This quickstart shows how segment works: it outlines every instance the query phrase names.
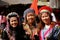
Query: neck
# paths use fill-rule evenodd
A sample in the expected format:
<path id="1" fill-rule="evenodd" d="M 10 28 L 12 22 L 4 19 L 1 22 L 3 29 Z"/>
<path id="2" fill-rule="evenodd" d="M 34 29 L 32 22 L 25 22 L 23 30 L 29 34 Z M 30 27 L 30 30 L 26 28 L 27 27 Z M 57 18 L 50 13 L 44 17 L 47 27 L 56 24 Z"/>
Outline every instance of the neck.
<path id="1" fill-rule="evenodd" d="M 44 24 L 46 25 L 50 25 L 52 23 L 50 22 L 48 23 Z"/>
<path id="2" fill-rule="evenodd" d="M 15 30 L 13 31 L 17 30 L 17 26 L 18 27 L 17 25 L 14 29 L 12 26 L 10 26 L 10 30 Z"/>

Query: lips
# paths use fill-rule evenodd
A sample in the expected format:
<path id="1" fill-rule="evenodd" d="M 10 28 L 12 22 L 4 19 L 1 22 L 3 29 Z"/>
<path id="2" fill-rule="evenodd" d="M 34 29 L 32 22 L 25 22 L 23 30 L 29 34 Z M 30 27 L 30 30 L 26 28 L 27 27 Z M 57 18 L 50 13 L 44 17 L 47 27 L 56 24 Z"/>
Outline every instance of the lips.
<path id="1" fill-rule="evenodd" d="M 16 26 L 18 24 L 16 23 L 12 24 L 12 25 Z"/>
<path id="2" fill-rule="evenodd" d="M 29 20 L 33 21 L 35 19 L 31 18 Z"/>
<path id="3" fill-rule="evenodd" d="M 42 21 L 47 22 L 48 22 L 48 19 L 45 19 Z"/>

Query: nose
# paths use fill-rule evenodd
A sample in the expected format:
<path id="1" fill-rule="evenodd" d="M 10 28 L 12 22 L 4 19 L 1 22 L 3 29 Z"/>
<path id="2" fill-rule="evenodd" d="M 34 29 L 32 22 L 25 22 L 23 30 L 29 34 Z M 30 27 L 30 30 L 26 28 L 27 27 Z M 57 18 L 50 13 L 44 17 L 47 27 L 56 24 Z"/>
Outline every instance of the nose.
<path id="1" fill-rule="evenodd" d="M 42 18 L 45 20 L 48 18 L 46 17 Z"/>
<path id="2" fill-rule="evenodd" d="M 13 24 L 15 23 L 17 22 L 13 22 Z"/>

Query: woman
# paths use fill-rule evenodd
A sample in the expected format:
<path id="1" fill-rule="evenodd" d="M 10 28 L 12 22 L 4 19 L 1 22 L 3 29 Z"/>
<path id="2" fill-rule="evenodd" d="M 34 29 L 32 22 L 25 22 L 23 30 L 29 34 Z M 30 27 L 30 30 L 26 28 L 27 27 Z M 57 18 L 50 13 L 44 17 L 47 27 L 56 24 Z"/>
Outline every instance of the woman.
<path id="1" fill-rule="evenodd" d="M 24 26 L 20 25 L 19 21 L 20 23 L 19 19 L 19 15 L 15 12 L 12 12 L 8 14 L 7 17 L 8 23 L 9 25 L 3 30 L 1 38 L 3 39 L 1 40 L 25 40 L 24 36 L 25 34 L 23 28 L 23 27 Z"/>
<path id="2" fill-rule="evenodd" d="M 26 35 L 28 35 L 30 39 L 28 40 L 38 40 L 38 39 L 36 35 L 37 35 L 37 32 L 34 31 L 37 31 L 36 26 L 36 21 L 35 16 L 36 18 L 35 13 L 35 11 L 33 9 L 29 8 L 25 10 L 24 13 L 24 25 L 23 23 L 24 27 L 24 28 Z"/>
<path id="3" fill-rule="evenodd" d="M 58 40 L 58 38 L 56 38 L 58 36 L 59 33 L 58 32 L 59 32 L 59 29 L 57 27 L 58 26 L 55 22 L 52 21 L 52 16 L 51 17 L 52 9 L 49 7 L 48 6 L 44 6 L 39 9 L 39 18 L 40 18 L 41 22 L 42 23 L 43 27 L 40 28 L 39 37 L 40 40 L 49 40 L 50 39 L 50 40 Z M 56 34 L 53 34 L 53 33 L 56 33 Z M 56 35 L 54 38 L 54 35 Z M 58 31 L 55 31 L 58 30 Z M 53 37 L 52 34 L 53 34 Z M 54 32 L 52 33 L 52 32 Z M 56 30 L 55 29 L 56 29 Z M 53 31 L 54 30 L 54 31 Z M 57 34 L 57 35 L 56 34 Z M 52 38 L 51 38 L 52 37 Z M 55 38 L 56 38 L 56 39 Z"/>

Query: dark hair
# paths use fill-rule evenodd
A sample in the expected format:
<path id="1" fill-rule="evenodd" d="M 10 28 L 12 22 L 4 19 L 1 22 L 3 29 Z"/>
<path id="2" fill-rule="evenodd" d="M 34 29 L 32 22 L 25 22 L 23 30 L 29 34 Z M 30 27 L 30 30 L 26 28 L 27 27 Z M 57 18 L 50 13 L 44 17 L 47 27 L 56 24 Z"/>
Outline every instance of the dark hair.
<path id="1" fill-rule="evenodd" d="M 20 19 L 16 16 L 18 15 L 10 15 L 8 20 L 9 22 L 11 17 L 16 17 L 18 21 Z"/>
<path id="2" fill-rule="evenodd" d="M 10 18 L 12 17 L 16 17 L 20 25 L 19 15 L 15 12 L 12 12 L 8 14 L 7 17 L 9 24 L 10 22 Z"/>

